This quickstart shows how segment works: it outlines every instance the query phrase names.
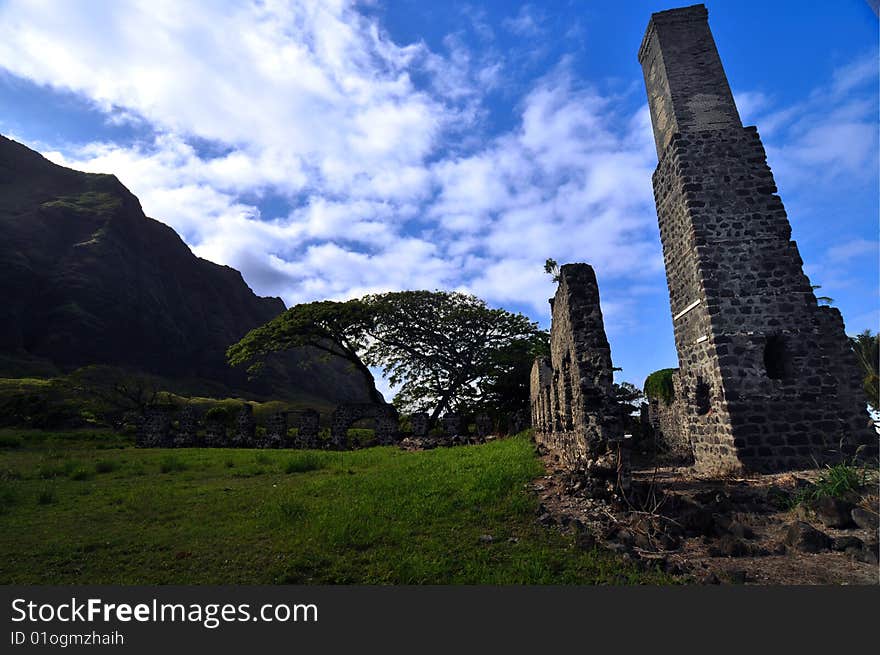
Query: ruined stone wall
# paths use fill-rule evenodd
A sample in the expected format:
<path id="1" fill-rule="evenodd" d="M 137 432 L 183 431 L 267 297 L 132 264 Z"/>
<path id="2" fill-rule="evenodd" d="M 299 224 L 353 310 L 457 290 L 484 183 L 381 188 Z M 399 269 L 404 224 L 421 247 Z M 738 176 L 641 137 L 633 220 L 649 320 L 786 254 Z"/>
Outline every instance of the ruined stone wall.
<path id="1" fill-rule="evenodd" d="M 568 264 L 561 267 L 559 287 L 552 302 L 551 344 L 551 360 L 535 360 L 531 375 L 531 396 L 532 422 L 536 440 L 558 455 L 564 465 L 574 468 L 607 452 L 611 441 L 615 442 L 623 436 L 620 418 L 613 396 L 613 372 L 609 345 L 605 334 L 596 279 L 592 267 L 586 264 Z"/>
<path id="2" fill-rule="evenodd" d="M 660 458 L 688 464 L 693 462 L 693 450 L 688 431 L 684 422 L 684 404 L 682 400 L 680 376 L 676 373 L 672 376 L 673 396 L 669 404 L 659 398 L 648 398 L 646 421 L 650 427 Z"/>
<path id="3" fill-rule="evenodd" d="M 392 405 L 380 405 L 369 403 L 350 403 L 338 405 L 333 414 L 331 424 L 331 438 L 332 446 L 337 449 L 345 449 L 347 441 L 347 431 L 356 421 L 367 418 L 375 420 L 375 438 L 381 444 L 389 444 L 394 442 L 398 435 L 398 413 Z"/>
<path id="4" fill-rule="evenodd" d="M 697 468 L 710 472 L 781 469 L 808 466 L 840 455 L 832 451 L 842 439 L 850 455 L 860 444 L 876 449 L 876 441 L 869 432 L 857 363 L 848 343 L 839 311 L 818 305 L 797 249 L 756 128 L 742 126 L 708 25 L 706 8 L 701 5 L 653 14 L 639 54 L 645 78 L 659 160 L 653 181 L 679 361 L 682 421 L 692 441 Z"/>
<path id="5" fill-rule="evenodd" d="M 531 423 L 536 436 L 543 435 L 538 439 L 544 439 L 543 434 L 552 431 L 552 405 L 551 401 L 552 385 L 552 370 L 550 366 L 550 360 L 545 358 L 536 358 L 533 364 L 530 380 Z"/>

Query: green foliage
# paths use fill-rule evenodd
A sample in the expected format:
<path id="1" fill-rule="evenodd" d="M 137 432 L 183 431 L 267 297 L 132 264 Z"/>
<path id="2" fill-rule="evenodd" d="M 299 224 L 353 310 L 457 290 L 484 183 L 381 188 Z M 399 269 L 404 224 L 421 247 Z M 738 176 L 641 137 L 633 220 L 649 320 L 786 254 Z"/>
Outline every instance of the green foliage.
<path id="1" fill-rule="evenodd" d="M 521 410 L 528 410 L 530 401 L 530 374 L 535 358 L 550 357 L 549 332 L 539 329 L 531 336 L 514 340 L 505 346 L 497 349 L 492 357 L 491 365 L 487 369 L 485 376 L 477 383 L 480 395 L 479 406 L 474 408 L 487 413 L 498 421 L 510 416 Z"/>
<path id="2" fill-rule="evenodd" d="M 374 394 L 374 401 L 380 401 L 381 397 L 375 390 L 372 375 L 358 357 L 358 352 L 365 347 L 366 332 L 372 321 L 372 312 L 359 299 L 344 302 L 320 301 L 296 305 L 264 325 L 252 330 L 237 343 L 229 347 L 226 354 L 229 364 L 234 366 L 250 363 L 249 372 L 256 374 L 261 370 L 267 356 L 273 353 L 306 346 L 323 351 L 327 357 L 339 357 L 347 361 L 363 374 Z"/>
<path id="3" fill-rule="evenodd" d="M 553 258 L 549 258 L 545 260 L 544 268 L 544 272 L 549 275 L 551 275 L 554 283 L 558 283 L 560 280 L 560 268 L 557 262 Z"/>
<path id="4" fill-rule="evenodd" d="M 157 377 L 113 366 L 99 365 L 91 365 L 76 370 L 65 378 L 63 384 L 76 396 L 88 401 L 88 408 L 94 413 L 108 418 L 111 422 L 116 418 L 128 412 L 142 415 L 149 409 L 163 403 L 168 404 L 167 394 L 160 391 L 162 381 Z"/>
<path id="5" fill-rule="evenodd" d="M 485 394 L 484 384 L 503 375 L 506 357 L 514 362 L 523 352 L 537 347 L 533 341 L 540 341 L 538 326 L 523 315 L 488 307 L 484 301 L 472 295 L 445 291 L 403 291 L 365 297 L 364 301 L 374 311 L 374 321 L 368 332 L 372 340 L 364 355 L 365 363 L 381 367 L 391 384 L 400 386 L 394 404 L 405 411 L 430 411 L 434 420 L 447 408 L 462 412 L 479 404 Z"/>
<path id="6" fill-rule="evenodd" d="M 237 415 L 240 410 L 240 405 L 237 409 L 223 403 L 222 405 L 214 406 L 207 410 L 204 415 L 205 421 L 210 421 L 219 423 L 223 425 L 230 426 L 234 424 Z"/>
<path id="7" fill-rule="evenodd" d="M 844 499 L 849 499 L 860 494 L 868 482 L 868 473 L 866 469 L 858 467 L 853 464 L 844 462 L 833 465 L 826 465 L 816 482 L 796 492 L 789 500 L 790 508 L 802 503 L 815 501 L 825 497 Z"/>
<path id="8" fill-rule="evenodd" d="M 826 296 L 816 296 L 817 301 L 818 303 L 829 307 L 833 305 L 834 299 L 830 297 Z M 811 285 L 811 290 L 815 291 L 822 288 L 821 285 Z"/>
<path id="9" fill-rule="evenodd" d="M 60 197 L 53 201 L 43 203 L 42 207 L 46 209 L 54 209 L 79 213 L 102 214 L 111 214 L 120 209 L 122 205 L 121 199 L 115 194 L 102 192 L 89 191 L 80 194 Z"/>
<path id="10" fill-rule="evenodd" d="M 655 371 L 646 378 L 644 386 L 644 394 L 650 399 L 661 399 L 667 406 L 671 403 L 674 397 L 673 376 L 678 369 L 670 368 Z"/>
<path id="11" fill-rule="evenodd" d="M 811 496 L 814 500 L 823 497 L 843 498 L 852 493 L 860 491 L 867 482 L 867 472 L 850 464 L 841 463 L 826 467 L 811 490 Z"/>
<path id="12" fill-rule="evenodd" d="M 434 418 L 447 409 L 458 409 L 477 404 L 487 392 L 480 384 L 493 376 L 496 381 L 521 363 L 523 353 L 535 348 L 534 339 L 542 339 L 536 325 L 522 315 L 488 307 L 483 300 L 468 294 L 440 291 L 406 291 L 372 295 L 345 302 L 325 301 L 296 305 L 265 325 L 253 330 L 226 352 L 229 364 L 238 365 L 256 361 L 256 366 L 271 353 L 308 345 L 348 361 L 373 383 L 372 376 L 365 364 L 381 367 L 391 383 L 401 387 L 393 402 L 402 409 L 410 411 L 431 410 Z M 377 392 L 373 400 L 381 400 Z"/>
<path id="13" fill-rule="evenodd" d="M 21 426 L 40 429 L 51 429 L 59 427 L 71 427 L 81 424 L 80 408 L 63 395 L 59 383 L 52 381 L 25 379 L 1 379 L 0 386 L 0 426 Z"/>
<path id="14" fill-rule="evenodd" d="M 869 328 L 856 336 L 850 338 L 853 349 L 857 357 L 863 372 L 863 388 L 866 394 L 868 403 L 876 412 L 880 407 L 880 334 L 873 333 Z"/>

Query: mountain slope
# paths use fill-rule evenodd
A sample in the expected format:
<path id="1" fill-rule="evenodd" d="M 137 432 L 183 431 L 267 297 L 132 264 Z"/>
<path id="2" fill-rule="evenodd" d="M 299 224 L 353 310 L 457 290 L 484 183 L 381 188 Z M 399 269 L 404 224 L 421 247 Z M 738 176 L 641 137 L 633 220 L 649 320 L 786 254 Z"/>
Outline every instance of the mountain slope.
<path id="1" fill-rule="evenodd" d="M 26 147 L 0 135 L 0 350 L 8 355 L 47 360 L 63 371 L 90 364 L 109 364 L 133 368 L 170 378 L 217 382 L 234 389 L 285 397 L 303 394 L 332 401 L 368 401 L 370 392 L 364 379 L 344 363 L 318 361 L 316 351 L 302 351 L 275 358 L 268 379 L 248 384 L 244 374 L 225 365 L 224 350 L 250 330 L 285 310 L 282 299 L 256 297 L 237 270 L 195 257 L 172 228 L 145 216 L 139 202 L 113 175 L 86 174 L 56 165 Z"/>

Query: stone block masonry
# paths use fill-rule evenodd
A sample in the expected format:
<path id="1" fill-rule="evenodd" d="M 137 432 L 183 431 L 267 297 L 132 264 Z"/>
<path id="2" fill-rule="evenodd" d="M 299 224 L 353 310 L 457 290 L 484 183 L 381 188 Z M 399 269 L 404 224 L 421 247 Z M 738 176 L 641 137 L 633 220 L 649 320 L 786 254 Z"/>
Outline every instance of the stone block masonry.
<path id="1" fill-rule="evenodd" d="M 672 376 L 673 395 L 668 403 L 662 398 L 648 398 L 644 422 L 652 435 L 656 447 L 659 460 L 681 464 L 693 465 L 693 452 L 690 438 L 684 427 L 682 412 L 685 405 L 681 401 L 682 392 L 679 373 L 675 372 Z"/>
<path id="2" fill-rule="evenodd" d="M 876 455 L 877 439 L 869 427 L 858 365 L 845 334 L 841 314 L 835 309 L 819 305 L 806 275 L 757 130 L 742 126 L 708 23 L 708 12 L 702 4 L 653 14 L 638 54 L 645 80 L 659 162 L 653 180 L 679 363 L 682 430 L 690 437 L 697 469 L 715 474 L 745 470 L 764 471 L 808 467 L 860 453 Z"/>
<path id="3" fill-rule="evenodd" d="M 606 456 L 622 438 L 622 426 L 613 393 L 613 371 L 609 346 L 604 328 L 595 273 L 588 264 L 564 264 L 560 270 L 560 280 L 555 297 L 551 300 L 552 316 L 550 339 L 551 359 L 536 359 L 531 373 L 530 388 L 533 427 L 536 440 L 558 456 L 563 465 L 573 469 L 583 466 L 591 460 Z"/>

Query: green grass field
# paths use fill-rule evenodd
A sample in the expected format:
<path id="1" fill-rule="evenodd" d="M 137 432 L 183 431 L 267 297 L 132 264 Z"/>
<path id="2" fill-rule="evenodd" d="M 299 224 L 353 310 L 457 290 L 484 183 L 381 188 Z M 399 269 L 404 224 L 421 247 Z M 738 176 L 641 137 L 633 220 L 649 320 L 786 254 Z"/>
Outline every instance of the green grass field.
<path id="1" fill-rule="evenodd" d="M 664 575 L 644 572 L 604 551 L 577 549 L 571 536 L 540 526 L 535 519 L 536 500 L 526 486 L 543 471 L 525 434 L 485 445 L 409 453 L 388 446 L 345 452 L 204 449 L 154 450 L 134 449 L 129 438 L 102 432 L 51 433 L 3 430 L 0 439 L 0 584 L 217 584 L 308 583 L 373 584 L 623 584 L 668 582 Z"/>

